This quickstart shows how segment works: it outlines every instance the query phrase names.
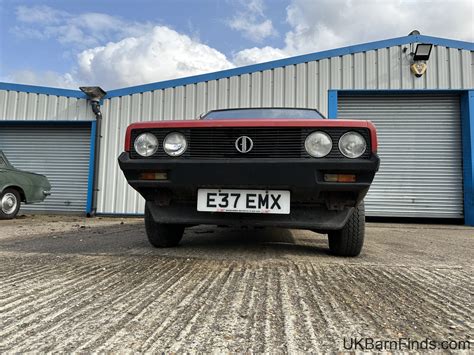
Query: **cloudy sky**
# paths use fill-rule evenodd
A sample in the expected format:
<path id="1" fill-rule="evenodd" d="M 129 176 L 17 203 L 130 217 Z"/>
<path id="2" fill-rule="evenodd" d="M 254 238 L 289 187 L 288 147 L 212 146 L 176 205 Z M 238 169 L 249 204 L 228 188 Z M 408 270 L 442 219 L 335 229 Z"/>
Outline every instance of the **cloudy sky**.
<path id="1" fill-rule="evenodd" d="M 69 88 L 76 88 L 81 84 L 99 85 L 108 90 L 210 72 L 338 47 L 407 35 L 412 29 L 419 29 L 422 34 L 474 42 L 474 0 L 94 0 L 36 0 L 0 0 L 0 81 Z"/>

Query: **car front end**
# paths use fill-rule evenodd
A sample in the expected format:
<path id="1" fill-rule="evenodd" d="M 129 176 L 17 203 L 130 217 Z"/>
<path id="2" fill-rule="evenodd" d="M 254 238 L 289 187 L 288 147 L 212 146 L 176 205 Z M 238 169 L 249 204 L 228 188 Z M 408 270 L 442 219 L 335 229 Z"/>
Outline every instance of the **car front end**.
<path id="1" fill-rule="evenodd" d="M 119 163 L 129 184 L 145 198 L 147 214 L 156 224 L 188 226 L 202 224 L 254 226 L 267 226 L 308 229 L 324 232 L 341 230 L 367 193 L 379 165 L 375 127 L 368 121 L 296 119 L 261 120 L 242 119 L 226 120 L 169 121 L 138 123 L 129 126 L 126 134 L 125 151 L 119 156 Z"/>

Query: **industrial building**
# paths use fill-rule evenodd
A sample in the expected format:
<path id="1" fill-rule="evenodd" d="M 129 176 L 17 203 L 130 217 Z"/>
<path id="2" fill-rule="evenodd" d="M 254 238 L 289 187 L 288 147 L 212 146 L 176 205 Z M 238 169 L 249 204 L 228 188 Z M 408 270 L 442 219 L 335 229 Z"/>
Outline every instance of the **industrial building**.
<path id="1" fill-rule="evenodd" d="M 315 107 L 330 118 L 372 119 L 378 130 L 381 168 L 366 199 L 367 216 L 449 218 L 464 219 L 466 225 L 474 225 L 474 43 L 413 34 L 407 36 L 320 52 L 207 74 L 109 91 L 100 103 L 103 117 L 99 133 L 96 119 L 86 95 L 80 91 L 4 83 L 0 83 L 0 148 L 16 167 L 47 175 L 51 182 L 53 195 L 41 204 L 24 206 L 22 210 L 37 211 L 112 214 L 142 214 L 145 202 L 127 183 L 117 165 L 117 157 L 123 149 L 126 126 L 132 122 L 156 120 L 196 119 L 200 114 L 216 108 L 257 107 Z"/>

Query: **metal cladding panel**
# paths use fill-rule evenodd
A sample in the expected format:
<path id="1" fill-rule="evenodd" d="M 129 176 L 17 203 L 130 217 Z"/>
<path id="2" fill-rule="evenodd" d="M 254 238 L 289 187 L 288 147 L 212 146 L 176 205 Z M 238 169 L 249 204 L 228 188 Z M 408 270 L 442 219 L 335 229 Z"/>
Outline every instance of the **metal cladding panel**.
<path id="1" fill-rule="evenodd" d="M 195 101 L 196 111 L 196 116 L 192 116 L 195 117 L 205 111 L 205 107 L 207 91 L 207 83 L 205 82 L 201 82 L 196 84 L 191 84 L 196 86 L 195 87 L 195 97 L 196 103 Z"/>
<path id="2" fill-rule="evenodd" d="M 123 149 L 123 139 L 126 126 L 131 122 L 150 120 L 195 119 L 201 114 L 216 108 L 257 107 L 271 106 L 278 107 L 301 107 L 316 108 L 326 116 L 328 109 L 328 89 L 468 89 L 474 87 L 474 56 L 471 51 L 434 46 L 429 60 L 426 74 L 420 78 L 415 78 L 411 72 L 409 59 L 410 45 L 401 45 L 280 67 L 214 80 L 199 82 L 104 100 L 104 118 L 102 135 L 104 140 L 100 160 L 100 169 L 101 178 L 98 188 L 108 193 L 99 193 L 98 210 L 103 213 L 143 213 L 143 203 L 136 193 L 129 188 L 117 166 L 116 158 Z M 136 104 L 129 105 L 130 97 L 141 97 Z M 109 180 L 117 181 L 117 185 L 110 186 Z M 124 195 L 128 200 L 120 202 Z M 129 110 L 119 114 L 124 109 Z"/>
<path id="3" fill-rule="evenodd" d="M 369 216 L 459 218 L 463 217 L 462 145 L 459 97 L 443 95 L 421 95 L 389 96 L 343 96 L 339 97 L 338 118 L 370 119 L 377 127 L 381 165 L 366 199 L 366 211 Z"/>
<path id="4" fill-rule="evenodd" d="M 272 70 L 267 70 L 262 72 L 262 106 L 265 107 L 270 107 L 273 105 L 272 98 L 272 91 L 274 90 L 263 90 L 263 88 L 272 88 L 273 72 Z"/>
<path id="5" fill-rule="evenodd" d="M 277 68 L 273 70 L 272 69 L 274 79 L 273 82 L 273 88 L 272 93 L 273 95 L 272 106 L 278 107 L 282 107 L 284 106 L 283 101 L 284 103 L 284 91 L 285 87 L 284 82 L 284 69 L 282 68 Z"/>
<path id="6" fill-rule="evenodd" d="M 240 89 L 239 106 L 237 107 L 251 107 L 250 104 L 250 96 L 251 90 L 250 75 L 248 74 L 244 74 L 240 76 Z M 208 107 L 207 110 L 210 110 L 210 107 Z"/>
<path id="7" fill-rule="evenodd" d="M 0 126 L 0 150 L 3 150 L 10 162 L 18 169 L 46 175 L 51 185 L 52 195 L 46 198 L 44 202 L 26 205 L 22 204 L 21 211 L 48 212 L 79 212 L 84 213 L 86 208 L 90 151 L 90 124 L 86 127 L 78 126 L 31 126 Z"/>
<path id="8" fill-rule="evenodd" d="M 229 79 L 227 78 L 223 78 L 218 80 L 218 91 L 217 95 L 218 95 L 217 107 L 220 109 L 224 108 L 228 108 L 228 83 Z M 179 115 L 176 116 L 179 117 Z"/>
<path id="9" fill-rule="evenodd" d="M 251 74 L 251 107 L 262 107 L 261 97 L 262 91 L 261 76 L 261 72 L 256 72 Z"/>
<path id="10" fill-rule="evenodd" d="M 49 121 L 53 120 L 62 121 L 91 121 L 95 119 L 94 115 L 87 100 L 73 97 L 66 97 L 51 95 L 5 90 L 0 90 L 0 121 L 5 120 L 11 121 L 14 120 L 28 120 Z"/>
<path id="11" fill-rule="evenodd" d="M 186 90 L 185 95 L 186 99 L 184 105 L 185 105 L 184 112 L 184 119 L 190 119 L 197 116 L 196 111 L 196 86 L 195 84 L 191 84 L 186 86 Z"/>
<path id="12" fill-rule="evenodd" d="M 295 67 L 294 65 L 290 65 L 283 68 L 285 73 L 284 78 L 284 83 L 285 83 L 283 88 L 284 98 L 283 106 L 286 107 L 294 107 L 295 105 L 295 82 L 296 80 Z"/>
<path id="13" fill-rule="evenodd" d="M 235 77 L 231 77 L 229 80 L 229 107 L 239 107 L 239 94 L 240 78 L 241 77 L 237 76 Z M 193 117 L 197 116 L 199 111 L 202 110 L 202 105 L 199 105 L 200 108 Z M 196 99 L 199 100 L 199 98 Z"/>
<path id="14" fill-rule="evenodd" d="M 129 187 L 117 163 L 117 158 L 123 150 L 125 134 L 129 121 L 127 118 L 127 112 L 128 102 L 123 98 L 114 98 L 104 101 L 102 108 L 103 115 L 102 128 L 102 138 L 100 150 L 98 176 L 97 213 L 108 213 L 127 214 L 141 213 L 144 208 L 144 203 L 136 191 Z M 164 96 L 161 91 L 158 95 L 155 91 L 152 96 L 153 106 L 157 107 L 156 111 L 150 116 L 146 114 L 142 116 L 143 105 L 136 106 L 135 111 L 131 113 L 131 117 L 146 117 L 146 120 L 158 119 L 155 117 L 162 117 Z"/>

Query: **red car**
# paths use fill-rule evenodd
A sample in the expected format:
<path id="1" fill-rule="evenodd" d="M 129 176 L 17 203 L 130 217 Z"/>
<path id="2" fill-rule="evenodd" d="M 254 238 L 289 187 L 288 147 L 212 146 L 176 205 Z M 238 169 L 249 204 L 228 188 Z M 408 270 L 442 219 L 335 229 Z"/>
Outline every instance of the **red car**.
<path id="1" fill-rule="evenodd" d="M 178 245 L 186 227 L 202 224 L 245 226 L 265 226 L 306 229 L 328 234 L 331 253 L 342 256 L 357 256 L 363 247 L 365 219 L 363 200 L 379 167 L 376 130 L 371 121 L 351 120 L 328 120 L 314 109 L 259 108 L 255 109 L 235 109 L 211 111 L 198 120 L 145 122 L 132 124 L 126 129 L 125 150 L 119 157 L 119 164 L 129 184 L 145 198 L 145 223 L 148 239 L 154 247 L 172 247 Z"/>

